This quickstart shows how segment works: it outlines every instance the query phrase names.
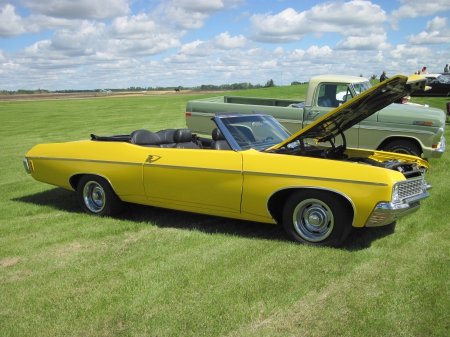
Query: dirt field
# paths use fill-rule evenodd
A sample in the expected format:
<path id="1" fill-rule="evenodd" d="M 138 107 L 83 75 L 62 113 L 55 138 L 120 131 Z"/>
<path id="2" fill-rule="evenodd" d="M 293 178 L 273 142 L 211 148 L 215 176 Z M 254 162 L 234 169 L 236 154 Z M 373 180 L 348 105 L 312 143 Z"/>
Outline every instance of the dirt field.
<path id="1" fill-rule="evenodd" d="M 29 94 L 10 94 L 0 95 L 0 101 L 17 101 L 40 100 L 74 99 L 93 98 L 116 97 L 146 96 L 176 95 L 189 94 L 193 94 L 220 93 L 224 91 L 204 91 L 186 90 L 182 90 L 178 92 L 172 90 L 168 90 L 164 91 L 124 92 L 114 92 L 110 94 L 107 94 L 99 92 L 90 92 L 68 93 L 51 93 Z"/>

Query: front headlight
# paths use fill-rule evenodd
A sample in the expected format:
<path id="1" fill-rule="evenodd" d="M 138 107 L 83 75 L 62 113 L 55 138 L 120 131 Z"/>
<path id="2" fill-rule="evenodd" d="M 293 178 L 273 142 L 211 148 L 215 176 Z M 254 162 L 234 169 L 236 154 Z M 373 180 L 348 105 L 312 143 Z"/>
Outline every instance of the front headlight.
<path id="1" fill-rule="evenodd" d="M 395 184 L 393 188 L 391 201 L 395 204 L 396 203 L 400 203 L 399 189 L 399 185 L 397 184 Z"/>

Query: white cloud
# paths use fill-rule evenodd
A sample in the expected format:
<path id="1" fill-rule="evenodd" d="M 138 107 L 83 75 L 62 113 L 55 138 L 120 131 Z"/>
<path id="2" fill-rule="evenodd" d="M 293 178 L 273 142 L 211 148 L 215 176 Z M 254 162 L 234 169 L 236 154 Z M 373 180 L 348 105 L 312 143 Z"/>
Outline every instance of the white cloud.
<path id="1" fill-rule="evenodd" d="M 39 33 L 45 30 L 50 29 L 69 28 L 74 29 L 80 25 L 80 20 L 72 20 L 50 17 L 42 15 L 31 15 L 27 18 L 23 18 L 16 14 L 15 7 L 7 3 L 0 11 L 0 37 L 8 38 L 27 33 Z"/>
<path id="2" fill-rule="evenodd" d="M 370 36 L 373 32 L 373 27 L 377 25 L 379 26 L 388 19 L 384 10 L 368 1 L 351 1 L 346 3 L 329 2 L 314 6 L 311 10 L 298 13 L 294 9 L 289 8 L 279 13 L 274 15 L 270 13 L 253 15 L 250 19 L 252 26 L 252 30 L 251 37 L 255 40 L 260 42 L 275 43 L 285 43 L 302 40 L 305 35 L 330 32 L 336 32 L 348 37 L 351 32 L 357 32 L 358 36 Z M 378 33 L 383 33 L 382 28 L 377 27 Z"/>
<path id="3" fill-rule="evenodd" d="M 173 62 L 178 63 L 193 63 L 204 62 L 206 58 L 214 57 L 214 55 L 225 55 L 230 50 L 236 50 L 249 48 L 251 44 L 243 35 L 232 37 L 226 32 L 218 35 L 211 40 L 205 41 L 197 40 L 183 45 L 176 54 L 165 58 L 164 61 L 167 63 Z"/>
<path id="4" fill-rule="evenodd" d="M 230 36 L 228 32 L 224 32 L 226 33 L 222 33 L 214 38 L 212 42 L 217 48 L 222 49 L 229 49 L 246 48 L 248 44 L 248 40 L 242 35 L 231 37 Z"/>
<path id="5" fill-rule="evenodd" d="M 397 46 L 394 50 L 390 51 L 389 54 L 393 59 L 402 60 L 407 60 L 413 58 L 421 57 L 423 58 L 430 54 L 431 52 L 427 47 L 419 46 L 411 46 L 403 44 Z"/>
<path id="6" fill-rule="evenodd" d="M 433 19 L 429 21 L 428 21 L 426 29 L 427 32 L 431 32 L 436 31 L 440 29 L 445 28 L 447 25 L 447 18 L 441 18 L 438 16 Z"/>
<path id="7" fill-rule="evenodd" d="M 391 15 L 393 19 L 398 20 L 406 18 L 414 18 L 420 16 L 427 16 L 446 11 L 450 10 L 450 2 L 447 0 L 436 0 L 424 2 L 423 0 L 399 0 L 403 5 L 398 9 L 394 10 Z"/>
<path id="8" fill-rule="evenodd" d="M 89 19 L 102 20 L 112 18 L 130 13 L 130 9 L 126 0 L 79 0 L 75 1 L 71 0 L 24 0 L 20 2 L 33 13 L 38 13 L 53 17 L 71 19 Z"/>
<path id="9" fill-rule="evenodd" d="M 172 39 L 179 38 L 185 34 L 185 30 L 173 30 L 170 26 L 164 25 L 157 21 L 149 15 L 142 13 L 137 15 L 128 17 L 125 16 L 117 18 L 113 21 L 108 29 L 108 35 L 110 38 L 121 39 L 146 39 L 161 35 L 168 36 Z"/>
<path id="10" fill-rule="evenodd" d="M 411 35 L 405 38 L 410 43 L 414 45 L 421 45 L 444 44 L 448 44 L 450 40 L 450 29 L 447 29 L 440 32 L 436 31 L 430 32 L 422 32 L 417 35 Z"/>
<path id="11" fill-rule="evenodd" d="M 417 35 L 411 35 L 406 37 L 406 40 L 410 43 L 414 45 L 421 45 L 444 44 L 449 44 L 450 38 L 450 28 L 447 27 L 447 18 L 434 17 L 435 18 L 427 22 L 426 29 L 422 32 Z"/>
<path id="12" fill-rule="evenodd" d="M 221 11 L 225 11 L 238 6 L 244 3 L 244 0 L 211 0 L 207 1 L 201 0 L 170 0 L 168 1 L 164 1 L 154 10 L 155 14 L 159 14 L 167 23 L 181 29 L 199 29 L 203 27 L 205 23 L 205 20 Z"/>
<path id="13" fill-rule="evenodd" d="M 25 33 L 26 31 L 22 22 L 22 18 L 15 13 L 15 7 L 9 4 L 7 4 L 0 9 L 0 37 L 7 38 Z"/>
<path id="14" fill-rule="evenodd" d="M 174 7 L 182 8 L 190 12 L 207 13 L 215 13 L 223 9 L 226 6 L 222 0 L 210 0 L 206 1 L 202 0 L 174 0 L 173 3 Z"/>
<path id="15" fill-rule="evenodd" d="M 338 42 L 336 46 L 337 51 L 340 49 L 345 50 L 383 50 L 390 49 L 391 45 L 388 43 L 386 43 L 387 38 L 387 34 L 378 35 L 372 34 L 368 36 L 362 37 L 351 36 L 345 39 Z"/>
<path id="16" fill-rule="evenodd" d="M 447 0 L 436 0 L 424 2 L 423 0 L 399 0 L 403 5 L 396 10 L 392 11 L 391 16 L 391 20 L 394 22 L 407 18 L 414 18 L 422 16 L 429 16 L 441 12 L 450 11 L 450 2 Z"/>

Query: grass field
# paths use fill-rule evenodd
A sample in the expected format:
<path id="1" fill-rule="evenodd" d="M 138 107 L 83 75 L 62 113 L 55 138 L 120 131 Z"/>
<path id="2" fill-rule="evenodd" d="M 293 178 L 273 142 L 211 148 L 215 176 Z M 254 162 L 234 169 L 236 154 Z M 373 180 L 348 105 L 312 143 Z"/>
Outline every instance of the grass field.
<path id="1" fill-rule="evenodd" d="M 340 249 L 308 247 L 288 241 L 282 229 L 275 226 L 192 214 L 130 204 L 118 218 L 95 218 L 82 213 L 77 206 L 75 193 L 39 183 L 26 174 L 22 166 L 22 157 L 34 144 L 85 139 L 92 133 L 100 135 L 128 133 L 136 129 L 145 128 L 155 131 L 166 127 L 185 128 L 184 114 L 187 101 L 209 95 L 182 95 L 11 102 L 0 102 L 0 137 L 1 143 L 0 194 L 0 336 L 424 336 L 450 336 L 450 156 L 447 151 L 440 160 L 432 159 L 427 179 L 434 187 L 418 212 L 397 222 L 395 226 L 355 230 Z M 301 85 L 234 92 L 230 95 L 290 98 L 304 98 L 306 86 Z M 411 100 L 443 109 L 447 98 L 424 98 Z M 446 138 L 450 139 L 450 128 L 447 124 Z"/>

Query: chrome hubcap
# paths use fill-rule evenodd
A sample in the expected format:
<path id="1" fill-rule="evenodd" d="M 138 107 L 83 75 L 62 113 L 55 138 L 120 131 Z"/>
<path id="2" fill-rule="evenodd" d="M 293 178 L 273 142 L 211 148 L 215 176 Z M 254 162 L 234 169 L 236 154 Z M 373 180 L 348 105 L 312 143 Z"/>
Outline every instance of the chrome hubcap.
<path id="1" fill-rule="evenodd" d="M 304 239 L 311 242 L 318 242 L 323 240 L 331 234 L 334 226 L 334 217 L 329 207 L 319 199 L 306 199 L 297 205 L 293 213 L 293 222 L 296 232 Z"/>
<path id="2" fill-rule="evenodd" d="M 83 192 L 83 196 L 84 202 L 87 207 L 91 212 L 96 213 L 101 212 L 104 208 L 106 200 L 105 192 L 100 184 L 94 181 L 88 181 L 84 187 Z"/>

